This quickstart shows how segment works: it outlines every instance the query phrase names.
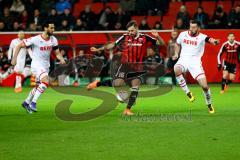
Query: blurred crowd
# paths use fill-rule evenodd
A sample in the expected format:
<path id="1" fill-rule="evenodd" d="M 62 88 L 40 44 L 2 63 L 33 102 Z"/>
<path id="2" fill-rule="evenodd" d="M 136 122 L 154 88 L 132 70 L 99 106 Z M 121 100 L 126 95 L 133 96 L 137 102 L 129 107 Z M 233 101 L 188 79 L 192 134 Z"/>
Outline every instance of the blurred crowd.
<path id="1" fill-rule="evenodd" d="M 125 29 L 125 26 L 132 16 L 139 15 L 149 16 L 154 15 L 160 17 L 172 11 L 168 11 L 170 0 L 111 0 L 115 2 L 119 2 L 119 7 L 117 10 L 113 10 L 110 6 L 107 5 L 110 0 L 96 0 L 93 2 L 102 2 L 104 7 L 101 12 L 97 14 L 91 9 L 91 5 L 86 5 L 84 10 L 79 12 L 79 16 L 73 16 L 72 12 L 75 4 L 82 1 L 80 0 L 10 0 L 6 1 L 0 0 L 0 31 L 17 31 L 21 30 L 30 31 L 38 31 L 42 29 L 43 21 L 50 20 L 55 23 L 57 31 L 69 31 L 98 30 L 120 30 Z M 175 25 L 174 27 L 180 29 L 185 29 L 188 27 L 189 21 L 192 18 L 198 19 L 202 23 L 202 27 L 211 29 L 220 28 L 240 28 L 240 3 L 228 13 L 225 12 L 223 6 L 218 5 L 212 17 L 205 13 L 203 7 L 198 7 L 193 17 L 190 16 L 187 9 L 184 5 L 180 7 L 179 11 L 177 15 Z M 143 18 L 140 24 L 139 28 L 145 30 L 153 28 L 148 25 L 147 19 Z M 163 29 L 161 20 L 155 23 L 154 29 Z"/>
<path id="2" fill-rule="evenodd" d="M 182 5 L 180 8 L 180 10 L 177 15 L 176 20 L 177 18 L 176 23 L 174 27 L 178 29 L 187 29 L 191 18 L 199 20 L 201 22 L 202 28 L 209 29 L 223 29 L 232 28 L 239 29 L 240 27 L 240 4 L 239 4 L 228 13 L 227 14 L 224 10 L 224 8 L 222 5 L 218 5 L 216 8 L 212 17 L 208 17 L 210 16 L 205 12 L 203 7 L 199 6 L 196 11 L 196 12 L 193 17 L 190 17 L 190 16 L 187 10 L 186 6 Z"/>

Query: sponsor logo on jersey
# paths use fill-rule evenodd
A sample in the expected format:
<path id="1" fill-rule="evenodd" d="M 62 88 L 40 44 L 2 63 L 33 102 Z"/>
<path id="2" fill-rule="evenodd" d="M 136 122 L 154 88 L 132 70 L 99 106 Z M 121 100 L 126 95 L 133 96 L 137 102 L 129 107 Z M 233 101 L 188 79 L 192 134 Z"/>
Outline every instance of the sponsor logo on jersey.
<path id="1" fill-rule="evenodd" d="M 184 38 L 183 43 L 191 45 L 197 46 L 197 41 L 189 40 L 185 39 Z"/>

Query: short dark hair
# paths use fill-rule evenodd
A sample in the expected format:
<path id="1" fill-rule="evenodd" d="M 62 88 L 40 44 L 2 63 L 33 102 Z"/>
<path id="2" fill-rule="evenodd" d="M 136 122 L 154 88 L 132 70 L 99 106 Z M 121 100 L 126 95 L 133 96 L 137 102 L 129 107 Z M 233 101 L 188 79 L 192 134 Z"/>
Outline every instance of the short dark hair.
<path id="1" fill-rule="evenodd" d="M 49 24 L 54 24 L 54 22 L 49 20 L 46 20 L 43 24 L 43 30 L 46 26 L 47 29 L 49 26 Z"/>
<path id="2" fill-rule="evenodd" d="M 230 35 L 234 35 L 233 31 L 232 33 L 231 31 L 229 34 L 228 32 L 228 37 Z"/>
<path id="3" fill-rule="evenodd" d="M 197 24 L 198 27 L 201 27 L 201 22 L 195 19 L 194 20 L 190 20 L 190 23 L 195 24 Z"/>
<path id="4" fill-rule="evenodd" d="M 134 20 L 132 20 L 129 22 L 128 23 L 126 26 L 127 29 L 132 26 L 134 26 L 136 29 L 138 26 L 138 25 L 136 21 Z"/>

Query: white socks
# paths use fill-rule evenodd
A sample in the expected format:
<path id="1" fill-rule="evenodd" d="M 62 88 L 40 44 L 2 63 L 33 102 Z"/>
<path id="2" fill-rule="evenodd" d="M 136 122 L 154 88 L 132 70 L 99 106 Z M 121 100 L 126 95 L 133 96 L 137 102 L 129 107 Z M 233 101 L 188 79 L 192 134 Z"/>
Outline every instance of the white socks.
<path id="1" fill-rule="evenodd" d="M 17 74 L 16 77 L 16 79 L 15 88 L 19 88 L 22 87 L 22 83 L 21 85 L 22 81 L 22 79 L 21 74 Z"/>
<path id="2" fill-rule="evenodd" d="M 32 102 L 35 102 L 36 104 L 36 102 L 43 92 L 47 89 L 48 85 L 47 83 L 42 82 L 36 89 L 36 91 L 34 97 L 33 96 Z"/>
<path id="3" fill-rule="evenodd" d="M 207 91 L 203 91 L 205 99 L 207 105 L 210 105 L 212 102 L 211 98 L 211 94 L 210 87 Z"/>
<path id="4" fill-rule="evenodd" d="M 26 100 L 25 101 L 29 104 L 32 102 L 36 103 L 38 99 L 45 90 L 47 89 L 48 85 L 48 84 L 43 82 L 41 83 L 40 84 L 40 85 L 33 88 L 29 94 Z"/>
<path id="5" fill-rule="evenodd" d="M 26 100 L 25 100 L 29 105 L 31 103 L 34 96 L 37 88 L 39 86 L 35 87 L 30 91 L 30 92 Z"/>
<path id="6" fill-rule="evenodd" d="M 176 76 L 177 82 L 178 80 L 179 85 L 187 95 L 188 91 L 189 93 L 190 91 L 183 76 L 182 74 L 178 76 Z"/>

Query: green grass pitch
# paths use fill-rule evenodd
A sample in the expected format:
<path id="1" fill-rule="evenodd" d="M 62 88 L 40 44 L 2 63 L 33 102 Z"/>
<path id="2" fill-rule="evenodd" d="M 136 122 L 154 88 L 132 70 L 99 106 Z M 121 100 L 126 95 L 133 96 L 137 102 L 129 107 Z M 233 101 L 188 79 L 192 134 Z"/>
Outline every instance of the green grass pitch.
<path id="1" fill-rule="evenodd" d="M 121 160 L 134 160 L 148 159 L 155 160 L 176 160 L 180 159 L 189 160 L 216 160 L 239 159 L 240 155 L 239 149 L 240 143 L 240 84 L 235 84 L 230 87 L 227 93 L 222 96 L 219 92 L 220 85 L 210 84 L 216 113 L 213 115 L 209 115 L 206 107 L 201 89 L 194 85 L 189 86 L 196 97 L 194 104 L 189 102 L 183 92 L 179 87 L 175 88 L 170 92 L 161 96 L 149 98 L 140 98 L 133 110 L 136 113 L 146 115 L 155 112 L 155 116 L 176 114 L 189 115 L 191 109 L 191 119 L 186 120 L 162 119 L 157 119 L 153 120 L 149 119 L 125 119 L 121 114 L 126 105 L 120 104 L 112 111 L 98 118 L 87 121 L 63 121 L 56 117 L 54 110 L 57 103 L 66 98 L 74 100 L 70 112 L 77 113 L 85 112 L 92 109 L 102 101 L 87 97 L 72 95 L 67 95 L 59 93 L 50 88 L 40 98 L 38 102 L 38 112 L 28 115 L 20 105 L 30 90 L 30 88 L 23 88 L 23 92 L 19 94 L 15 94 L 12 88 L 0 88 L 0 160 L 15 160 L 19 159 L 24 160 L 57 160 L 61 159 L 78 160 Z M 113 88 L 98 88 L 108 92 L 113 92 Z"/>

